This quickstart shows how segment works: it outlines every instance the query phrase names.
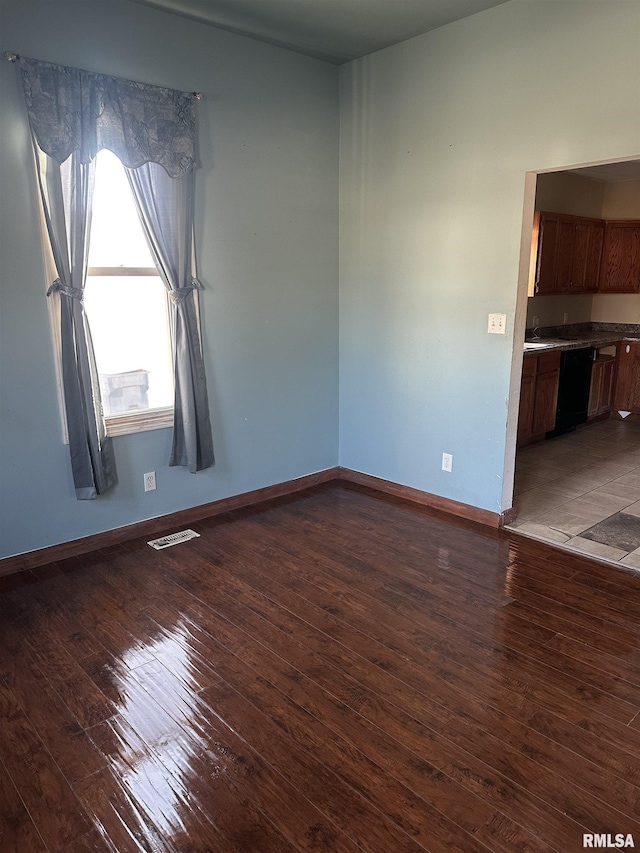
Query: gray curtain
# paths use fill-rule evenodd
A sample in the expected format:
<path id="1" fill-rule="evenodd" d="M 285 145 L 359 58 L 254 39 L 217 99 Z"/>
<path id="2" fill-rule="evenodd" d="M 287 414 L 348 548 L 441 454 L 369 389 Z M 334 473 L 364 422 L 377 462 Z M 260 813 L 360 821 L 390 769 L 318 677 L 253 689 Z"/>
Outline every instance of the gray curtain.
<path id="1" fill-rule="evenodd" d="M 34 139 L 38 178 L 46 225 L 58 276 L 49 289 L 47 295 L 58 292 L 60 300 L 61 341 L 62 349 L 62 375 L 71 462 L 76 495 L 79 500 L 93 499 L 115 483 L 115 468 L 111 441 L 106 434 L 92 343 L 82 301 L 86 279 L 94 164 L 83 164 L 75 152 L 61 165 L 39 150 Z"/>
<path id="2" fill-rule="evenodd" d="M 203 288 L 196 276 L 193 230 L 194 200 L 194 170 L 172 179 L 161 165 L 148 163 L 135 169 L 126 170 L 146 236 L 157 267 L 170 294 L 172 310 L 171 324 L 173 341 L 175 398 L 173 445 L 169 464 L 185 466 L 193 473 L 211 466 L 214 460 L 196 291 Z"/>
<path id="3" fill-rule="evenodd" d="M 195 143 L 194 93 L 181 92 L 20 57 L 19 63 L 27 111 L 38 162 L 47 166 L 38 171 L 44 210 L 58 274 L 48 293 L 59 291 L 62 307 L 61 328 L 64 392 L 74 479 L 79 500 L 97 496 L 115 482 L 112 448 L 106 435 L 92 344 L 82 302 L 86 273 L 90 221 L 93 163 L 96 153 L 104 147 L 114 152 L 126 167 L 147 238 L 172 300 L 172 331 L 174 348 L 175 424 L 170 465 L 183 465 L 193 472 L 212 466 L 214 459 L 200 332 L 196 290 L 202 287 L 196 278 L 193 233 Z"/>

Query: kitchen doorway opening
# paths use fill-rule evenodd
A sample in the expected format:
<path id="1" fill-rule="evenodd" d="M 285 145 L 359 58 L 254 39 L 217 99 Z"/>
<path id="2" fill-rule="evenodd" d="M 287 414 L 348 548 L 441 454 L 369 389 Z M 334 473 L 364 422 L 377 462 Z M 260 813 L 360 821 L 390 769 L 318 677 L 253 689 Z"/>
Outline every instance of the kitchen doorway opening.
<path id="1" fill-rule="evenodd" d="M 630 568 L 640 569 L 640 157 L 527 173 L 509 404 L 503 507 L 512 507 L 509 529 Z"/>

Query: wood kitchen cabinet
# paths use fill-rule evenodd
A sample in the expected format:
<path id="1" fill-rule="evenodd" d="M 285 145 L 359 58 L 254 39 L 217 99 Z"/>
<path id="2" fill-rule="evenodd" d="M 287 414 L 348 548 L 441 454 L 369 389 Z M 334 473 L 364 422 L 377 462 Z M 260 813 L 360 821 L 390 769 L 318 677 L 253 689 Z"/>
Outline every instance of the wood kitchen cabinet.
<path id="1" fill-rule="evenodd" d="M 537 361 L 537 356 L 533 355 L 525 355 L 523 361 L 522 378 L 521 383 L 518 428 L 517 438 L 519 444 L 524 443 L 531 437 L 535 396 L 535 384 Z"/>
<path id="2" fill-rule="evenodd" d="M 535 288 L 535 295 L 582 293 L 597 293 L 605 231 L 605 221 L 603 220 L 540 211 L 537 223 L 538 231 Z"/>
<path id="3" fill-rule="evenodd" d="M 640 341 L 621 341 L 618 345 L 618 366 L 613 405 L 616 410 L 640 413 Z"/>
<path id="4" fill-rule="evenodd" d="M 640 289 L 640 221 L 606 221 L 603 252 L 600 275 L 599 292 L 606 293 L 637 293 Z"/>
<path id="5" fill-rule="evenodd" d="M 555 427 L 560 366 L 560 351 L 538 354 L 526 354 L 523 363 L 518 430 L 518 444 L 522 445 L 544 438 L 545 434 Z"/>
<path id="6" fill-rule="evenodd" d="M 559 214 L 542 212 L 539 217 L 535 295 L 541 295 L 569 293 L 571 284 L 571 272 L 575 240 L 575 217 Z"/>
<path id="7" fill-rule="evenodd" d="M 596 293 L 598 289 L 606 223 L 602 220 L 590 219 L 582 217 L 576 217 L 576 227 L 570 292 L 579 294 Z"/>
<path id="8" fill-rule="evenodd" d="M 611 412 L 615 362 L 615 356 L 599 356 L 594 360 L 592 368 L 588 415 L 589 419 L 600 417 Z"/>

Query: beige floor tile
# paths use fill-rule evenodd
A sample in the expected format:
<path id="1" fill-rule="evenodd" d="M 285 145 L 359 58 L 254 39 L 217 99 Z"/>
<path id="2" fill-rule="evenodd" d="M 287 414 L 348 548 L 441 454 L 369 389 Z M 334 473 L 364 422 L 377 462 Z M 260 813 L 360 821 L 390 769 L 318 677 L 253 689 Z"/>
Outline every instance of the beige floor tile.
<path id="1" fill-rule="evenodd" d="M 545 487 L 540 487 L 528 491 L 518 496 L 514 497 L 513 506 L 517 513 L 517 519 L 519 520 L 531 518 L 553 508 L 567 503 L 567 497 L 550 492 Z"/>
<path id="2" fill-rule="evenodd" d="M 537 443 L 524 448 L 518 451 L 518 456 L 527 461 L 531 460 L 536 461 L 547 460 L 565 453 L 569 451 L 566 445 L 554 443 L 554 439 Z"/>
<path id="3" fill-rule="evenodd" d="M 561 456 L 554 457 L 548 464 L 558 466 L 562 465 L 565 470 L 575 470 L 594 464 L 603 458 L 591 452 L 586 448 L 574 449 Z"/>
<path id="4" fill-rule="evenodd" d="M 613 454 L 602 461 L 605 462 L 610 462 L 614 465 L 619 466 L 624 466 L 628 470 L 624 473 L 640 468 L 640 460 L 638 460 L 630 450 L 618 450 Z"/>
<path id="5" fill-rule="evenodd" d="M 583 449 L 589 452 L 593 456 L 601 459 L 605 459 L 618 452 L 619 452 L 616 448 L 611 445 L 611 443 L 604 438 L 599 438 L 592 441 L 588 444 L 584 445 Z"/>
<path id="6" fill-rule="evenodd" d="M 573 492 L 576 497 L 589 492 L 612 481 L 606 473 L 592 474 L 588 469 L 584 471 L 574 472 L 563 477 L 550 482 L 547 487 L 553 491 L 559 490 L 566 493 L 569 490 Z"/>
<path id="7" fill-rule="evenodd" d="M 545 470 L 555 470 L 559 472 L 566 473 L 577 471 L 584 468 L 590 464 L 582 459 L 578 459 L 574 453 L 565 453 L 552 457 L 547 460 L 541 460 L 535 468 L 541 468 Z M 596 462 L 597 457 L 591 457 L 591 463 Z"/>
<path id="8" fill-rule="evenodd" d="M 596 495 L 601 494 L 620 498 L 626 500 L 628 506 L 640 500 L 640 487 L 635 487 L 617 483 L 613 481 L 599 487 L 588 494 Z"/>
<path id="9" fill-rule="evenodd" d="M 582 496 L 603 484 L 598 483 L 585 487 L 584 480 L 576 482 L 574 476 L 569 475 L 548 483 L 543 487 L 549 492 L 563 497 L 567 500 L 571 500 Z"/>
<path id="10" fill-rule="evenodd" d="M 534 536 L 537 536 L 547 540 L 560 543 L 564 543 L 568 541 L 570 537 L 563 533 L 547 526 L 541 525 L 534 522 L 526 521 L 516 527 L 521 531 L 529 533 Z"/>
<path id="11" fill-rule="evenodd" d="M 625 459 L 625 454 L 616 454 L 605 459 L 600 459 L 586 469 L 587 472 L 592 472 L 595 474 L 606 473 L 610 475 L 610 479 L 614 479 L 618 477 L 635 471 L 639 466 L 637 462 Z"/>
<path id="12" fill-rule="evenodd" d="M 614 479 L 612 482 L 633 487 L 640 487 L 640 469 L 636 469 L 631 472 Z"/>
<path id="13" fill-rule="evenodd" d="M 567 546 L 586 553 L 618 561 L 627 556 L 627 552 L 607 545 L 577 536 L 569 539 L 566 543 Z"/>
<path id="14" fill-rule="evenodd" d="M 513 525 L 525 533 L 568 545 L 583 552 L 618 560 L 625 558 L 630 566 L 640 562 L 640 549 L 626 558 L 624 551 L 583 538 L 579 534 L 620 510 L 640 517 L 640 416 L 624 421 L 615 415 L 608 419 L 556 438 L 533 445 L 518 451 L 516 463 L 517 473 L 513 499 L 517 514 Z"/>
<path id="15" fill-rule="evenodd" d="M 633 498 L 626 495 L 614 495 L 602 491 L 606 486 L 592 491 L 585 494 L 580 497 L 581 500 L 591 504 L 605 512 L 607 517 L 616 513 L 633 504 Z"/>
<path id="16" fill-rule="evenodd" d="M 555 529 L 572 536 L 577 536 L 589 528 L 613 514 L 607 509 L 600 509 L 595 505 L 580 498 L 576 498 L 553 509 L 528 518 L 527 520 L 534 520 L 538 523 Z"/>
<path id="17" fill-rule="evenodd" d="M 563 476 L 563 472 L 556 469 L 545 466 L 532 466 L 521 472 L 517 472 L 515 479 L 516 484 L 529 488 L 534 488 L 545 484 Z"/>
<path id="18" fill-rule="evenodd" d="M 637 502 L 633 503 L 625 508 L 624 511 L 625 513 L 639 517 L 640 517 L 640 498 Z"/>
<path id="19" fill-rule="evenodd" d="M 620 562 L 626 565 L 629 565 L 640 569 L 640 549 L 638 549 L 630 553 L 626 556 L 621 558 Z"/>

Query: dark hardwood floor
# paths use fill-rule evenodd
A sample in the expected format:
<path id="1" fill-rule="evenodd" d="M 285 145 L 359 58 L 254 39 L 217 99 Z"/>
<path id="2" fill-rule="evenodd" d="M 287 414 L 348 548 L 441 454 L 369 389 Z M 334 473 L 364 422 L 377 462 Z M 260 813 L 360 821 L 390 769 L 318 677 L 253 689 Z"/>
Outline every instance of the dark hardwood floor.
<path id="1" fill-rule="evenodd" d="M 260 853 L 315 851 L 390 853 L 513 851 L 569 853 L 583 849 L 583 833 L 631 834 L 640 848 L 640 575 L 553 550 L 542 543 L 451 519 L 359 488 L 330 484 L 258 507 L 194 524 L 201 537 L 158 553 L 140 541 L 0 579 L 0 849 L 3 853 L 117 851 Z"/>

